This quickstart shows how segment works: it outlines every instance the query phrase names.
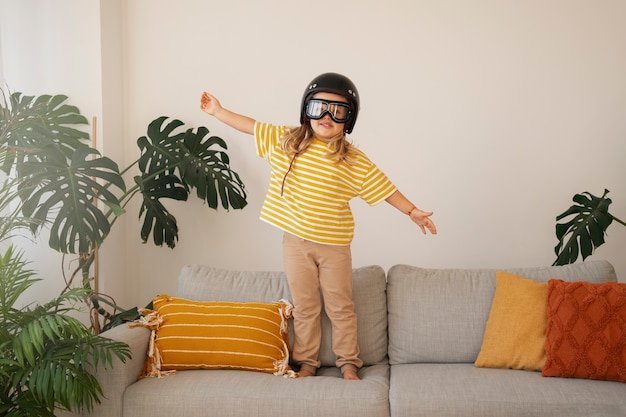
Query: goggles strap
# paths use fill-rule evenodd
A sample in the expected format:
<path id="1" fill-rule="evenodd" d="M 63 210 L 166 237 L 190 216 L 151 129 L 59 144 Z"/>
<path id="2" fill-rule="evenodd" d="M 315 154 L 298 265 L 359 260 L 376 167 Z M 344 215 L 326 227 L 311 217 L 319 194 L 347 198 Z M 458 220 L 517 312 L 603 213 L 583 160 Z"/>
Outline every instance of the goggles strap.
<path id="1" fill-rule="evenodd" d="M 296 157 L 298 154 L 299 153 L 295 153 L 292 158 L 290 163 L 288 169 L 285 174 L 282 181 L 281 188 L 280 196 L 282 197 L 283 196 L 286 179 L 292 168 L 295 161 Z"/>

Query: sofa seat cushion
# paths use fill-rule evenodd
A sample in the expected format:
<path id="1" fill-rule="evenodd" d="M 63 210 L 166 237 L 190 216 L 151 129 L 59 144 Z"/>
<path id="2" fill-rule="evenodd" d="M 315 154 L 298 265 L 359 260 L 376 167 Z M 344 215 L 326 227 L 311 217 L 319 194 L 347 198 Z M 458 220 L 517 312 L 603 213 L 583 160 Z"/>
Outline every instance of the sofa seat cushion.
<path id="1" fill-rule="evenodd" d="M 270 303 L 281 299 L 292 300 L 284 272 L 256 271 L 236 271 L 200 265 L 187 265 L 181 269 L 178 282 L 178 296 L 194 300 L 207 301 L 258 302 Z M 360 348 L 360 357 L 366 366 L 387 362 L 387 320 L 386 275 L 381 266 L 366 266 L 353 269 L 353 296 L 358 323 L 358 340 Z M 331 329 L 330 321 L 324 311 L 322 311 L 322 340 L 319 358 L 323 366 L 335 366 L 336 358 L 332 350 Z M 290 331 L 289 340 L 293 342 L 293 325 L 289 324 Z"/>
<path id="2" fill-rule="evenodd" d="M 124 394 L 124 416 L 143 417 L 166 417 L 174 416 L 197 417 L 213 416 L 228 417 L 249 417 L 303 416 L 382 417 L 389 416 L 389 365 L 382 364 L 362 368 L 359 372 L 362 381 L 344 381 L 338 368 L 321 368 L 316 377 L 291 379 L 279 378 L 266 373 L 227 370 L 213 370 L 180 371 L 175 374 L 161 378 L 145 378 L 131 385 Z"/>
<path id="3" fill-rule="evenodd" d="M 395 365 L 391 367 L 390 386 L 390 415 L 410 417 L 476 416 L 485 417 L 511 417 L 534 416 L 567 417 L 581 416 L 616 417 L 626 415 L 626 388 L 623 383 L 616 382 L 558 378 L 544 378 L 538 372 L 503 369 L 477 368 L 472 364 L 424 364 Z"/>

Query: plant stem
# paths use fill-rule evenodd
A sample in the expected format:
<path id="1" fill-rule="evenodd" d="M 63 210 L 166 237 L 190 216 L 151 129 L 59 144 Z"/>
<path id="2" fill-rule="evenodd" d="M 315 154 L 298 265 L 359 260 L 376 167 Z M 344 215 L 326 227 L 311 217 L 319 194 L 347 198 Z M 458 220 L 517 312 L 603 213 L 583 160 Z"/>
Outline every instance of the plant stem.
<path id="1" fill-rule="evenodd" d="M 623 221 L 619 219 L 612 215 L 610 216 L 616 221 L 624 226 L 626 226 L 626 222 Z"/>

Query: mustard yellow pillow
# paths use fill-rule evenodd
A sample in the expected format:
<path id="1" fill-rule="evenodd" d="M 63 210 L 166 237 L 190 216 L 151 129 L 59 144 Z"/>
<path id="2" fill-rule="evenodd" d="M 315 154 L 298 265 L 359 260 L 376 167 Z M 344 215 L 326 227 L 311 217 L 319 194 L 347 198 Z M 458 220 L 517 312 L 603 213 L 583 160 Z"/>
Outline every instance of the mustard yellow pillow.
<path id="1" fill-rule="evenodd" d="M 537 371 L 541 371 L 546 360 L 545 343 L 547 319 L 547 283 L 541 283 L 506 272 L 498 272 L 496 276 L 496 289 L 480 352 L 475 362 L 475 366 L 490 368 L 505 368 Z"/>
<path id="2" fill-rule="evenodd" d="M 271 303 L 200 302 L 164 295 L 153 298 L 153 310 L 143 310 L 144 316 L 132 325 L 147 327 L 152 330 L 148 356 L 142 376 L 160 376 L 180 370 L 203 369 L 234 369 L 264 372 L 293 377 L 295 373 L 289 367 L 288 319 L 291 315 L 292 306 L 286 301 Z"/>

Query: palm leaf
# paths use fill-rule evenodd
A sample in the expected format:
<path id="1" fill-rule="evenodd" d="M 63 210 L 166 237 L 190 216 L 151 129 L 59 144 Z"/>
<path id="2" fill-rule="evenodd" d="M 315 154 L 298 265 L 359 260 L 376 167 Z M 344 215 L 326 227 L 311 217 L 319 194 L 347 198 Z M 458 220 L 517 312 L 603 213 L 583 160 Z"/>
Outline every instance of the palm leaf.
<path id="1" fill-rule="evenodd" d="M 80 321 L 66 313 L 72 309 L 71 304 L 90 294 L 87 289 L 75 288 L 43 305 L 15 307 L 19 298 L 36 280 L 19 253 L 10 246 L 0 258 L 0 344 L 0 416 L 54 416 L 54 409 L 69 409 L 76 410 L 83 406 L 89 411 L 102 396 L 103 392 L 93 373 L 99 367 L 111 367 L 115 357 L 123 362 L 130 357 L 130 349 L 126 344 L 95 335 Z"/>
<path id="2" fill-rule="evenodd" d="M 9 321 L 13 312 L 15 311 L 14 307 L 18 300 L 38 279 L 33 278 L 34 271 L 27 269 L 27 262 L 23 260 L 23 255 L 20 251 L 16 252 L 14 246 L 9 246 L 0 258 L 0 322 L 5 323 Z"/>
<path id="3" fill-rule="evenodd" d="M 14 236 L 19 229 L 27 230 L 37 222 L 31 218 L 22 217 L 22 205 L 20 204 L 19 195 L 17 188 L 20 183 L 19 179 L 15 178 L 5 178 L 0 185 L 0 242 L 6 241 Z M 0 166 L 6 153 L 0 148 Z"/>
<path id="4" fill-rule="evenodd" d="M 556 236 L 559 241 L 554 250 L 557 257 L 553 265 L 564 265 L 574 263 L 581 254 L 583 261 L 593 253 L 595 249 L 603 244 L 605 232 L 615 218 L 607 211 L 612 201 L 606 195 L 610 192 L 605 189 L 602 197 L 597 197 L 588 192 L 577 194 L 572 199 L 576 203 L 556 218 L 557 222 L 564 219 L 569 218 L 565 223 L 556 223 Z"/>
<path id="5" fill-rule="evenodd" d="M 131 355 L 128 346 L 122 343 L 89 334 L 83 330 L 83 334 L 52 343 L 48 343 L 45 350 L 40 356 L 37 363 L 30 368 L 23 382 L 31 386 L 35 397 L 44 403 L 59 402 L 65 407 L 75 409 L 84 404 L 87 409 L 91 409 L 94 403 L 99 402 L 102 391 L 97 379 L 89 372 L 100 366 L 111 367 L 113 360 L 112 354 L 123 362 Z"/>

